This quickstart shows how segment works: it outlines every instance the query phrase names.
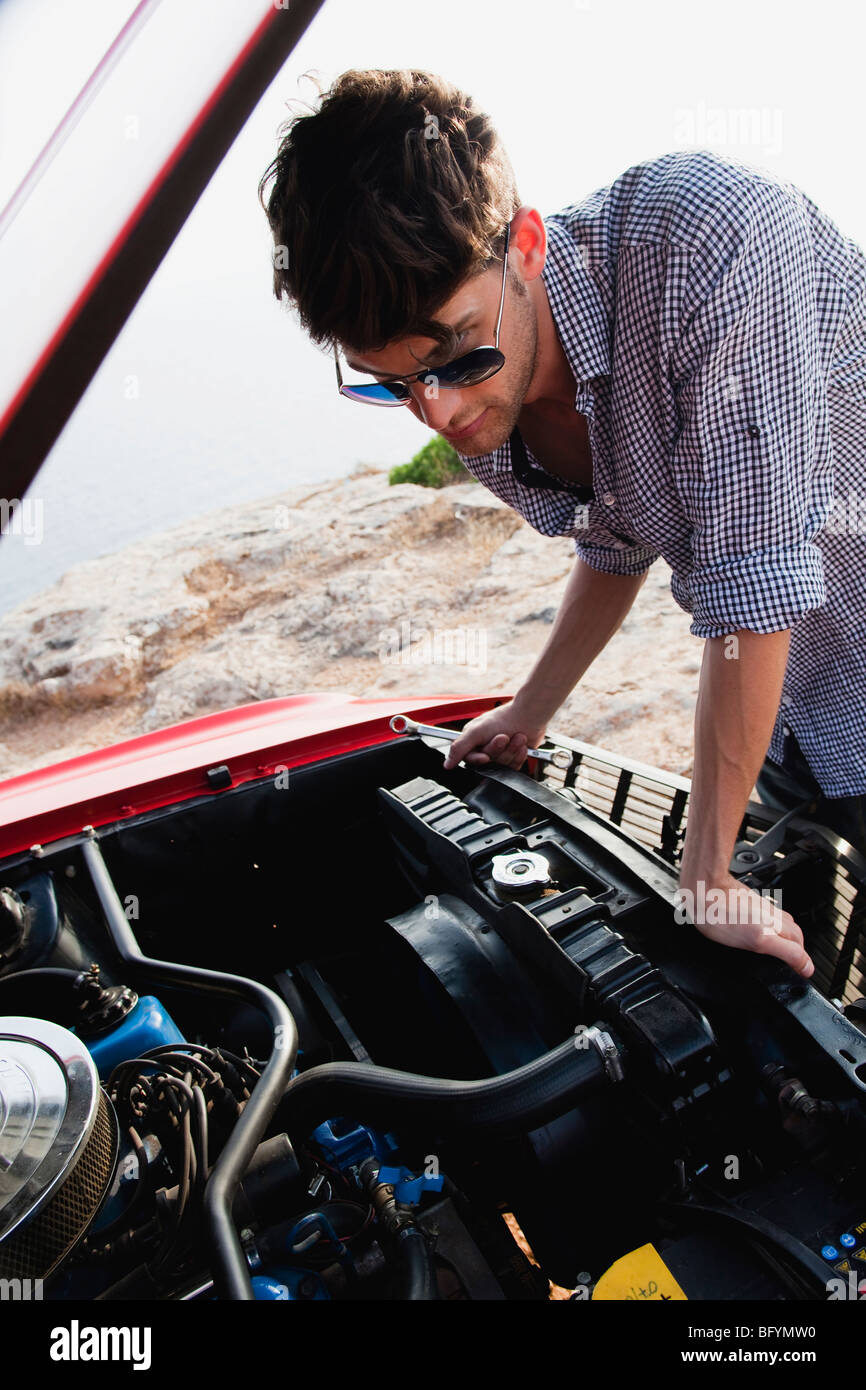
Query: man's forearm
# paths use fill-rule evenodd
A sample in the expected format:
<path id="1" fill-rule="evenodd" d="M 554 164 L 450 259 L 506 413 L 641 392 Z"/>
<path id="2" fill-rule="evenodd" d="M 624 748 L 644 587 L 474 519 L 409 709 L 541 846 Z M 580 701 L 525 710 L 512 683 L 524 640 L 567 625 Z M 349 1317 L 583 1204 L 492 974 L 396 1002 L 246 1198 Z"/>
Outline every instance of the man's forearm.
<path id="1" fill-rule="evenodd" d="M 636 576 L 601 573 L 577 557 L 566 587 L 551 633 L 531 672 L 520 688 L 517 698 L 523 707 L 532 711 L 543 724 L 552 717 L 599 653 L 621 625 L 646 577 L 646 571 Z"/>
<path id="2" fill-rule="evenodd" d="M 745 629 L 726 637 L 706 639 L 695 719 L 695 758 L 686 837 L 681 868 L 681 882 L 728 873 L 736 836 L 754 783 L 766 754 L 778 710 L 790 642 L 790 630 L 762 635 Z"/>

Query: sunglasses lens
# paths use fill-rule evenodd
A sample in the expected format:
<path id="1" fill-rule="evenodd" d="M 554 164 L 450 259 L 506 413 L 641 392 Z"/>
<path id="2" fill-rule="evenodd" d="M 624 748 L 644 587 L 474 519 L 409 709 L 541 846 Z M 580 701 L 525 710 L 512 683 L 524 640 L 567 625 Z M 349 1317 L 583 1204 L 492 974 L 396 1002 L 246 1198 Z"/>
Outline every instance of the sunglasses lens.
<path id="1" fill-rule="evenodd" d="M 448 364 L 437 373 L 433 372 L 442 387 L 463 387 L 473 385 L 487 379 L 501 369 L 505 360 L 504 355 L 496 348 L 479 348 Z"/>
<path id="2" fill-rule="evenodd" d="M 504 354 L 491 346 L 474 350 L 437 370 L 431 369 L 428 375 L 431 382 L 435 382 L 443 388 L 458 388 L 471 386 L 487 379 L 500 370 L 505 361 Z M 353 400 L 374 405 L 385 406 L 402 405 L 411 399 L 411 391 L 405 382 L 394 382 L 389 384 L 376 383 L 341 386 L 341 393 Z"/>
<path id="3" fill-rule="evenodd" d="M 390 406 L 401 405 L 410 398 L 410 392 L 404 383 L 393 383 L 389 385 L 375 383 L 355 386 L 344 385 L 341 389 L 342 393 L 351 399 L 365 403 L 383 406 Z"/>

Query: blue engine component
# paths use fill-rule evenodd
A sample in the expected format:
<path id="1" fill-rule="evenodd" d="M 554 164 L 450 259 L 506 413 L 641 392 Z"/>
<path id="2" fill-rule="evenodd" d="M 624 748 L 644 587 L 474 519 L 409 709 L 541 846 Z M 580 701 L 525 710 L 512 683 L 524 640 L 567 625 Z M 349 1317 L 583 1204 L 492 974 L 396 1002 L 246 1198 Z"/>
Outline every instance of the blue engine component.
<path id="1" fill-rule="evenodd" d="M 355 1268 L 352 1254 L 342 1240 L 338 1237 L 326 1215 L 320 1211 L 312 1211 L 303 1216 L 292 1228 L 286 1240 L 288 1250 L 290 1257 L 299 1255 L 315 1246 L 319 1249 L 325 1248 L 351 1275 Z"/>
<path id="2" fill-rule="evenodd" d="M 318 1301 L 329 1300 L 330 1296 L 323 1282 L 314 1272 L 288 1267 L 280 1267 L 267 1275 L 254 1275 L 251 1280 L 256 1300 L 269 1301 Z"/>
<path id="3" fill-rule="evenodd" d="M 321 1150 L 326 1160 L 339 1169 L 344 1170 L 373 1155 L 382 1161 L 398 1153 L 398 1143 L 390 1133 L 384 1134 L 341 1117 L 337 1117 L 324 1122 L 312 1131 L 312 1138 Z"/>
<path id="4" fill-rule="evenodd" d="M 424 1191 L 442 1192 L 444 1180 L 443 1175 L 422 1174 L 414 1177 L 411 1170 L 402 1165 L 398 1167 L 380 1166 L 377 1176 L 378 1182 L 393 1185 L 395 1200 L 408 1205 L 414 1205 L 419 1202 Z"/>
<path id="5" fill-rule="evenodd" d="M 138 1056 L 152 1048 L 163 1045 L 183 1043 L 185 1039 L 174 1021 L 159 1001 L 154 996 L 142 996 L 133 1008 L 119 1024 L 109 1032 L 84 1041 L 96 1064 L 101 1080 L 106 1080 L 116 1065 L 124 1060 Z"/>
<path id="6" fill-rule="evenodd" d="M 116 1165 L 113 1178 L 100 1208 L 89 1229 L 95 1233 L 113 1224 L 122 1217 L 133 1201 L 139 1183 L 142 1161 L 127 1133 L 121 1131 Z M 144 1151 L 143 1160 L 146 1166 L 156 1164 L 162 1150 L 159 1141 L 154 1134 L 146 1134 L 142 1140 Z"/>

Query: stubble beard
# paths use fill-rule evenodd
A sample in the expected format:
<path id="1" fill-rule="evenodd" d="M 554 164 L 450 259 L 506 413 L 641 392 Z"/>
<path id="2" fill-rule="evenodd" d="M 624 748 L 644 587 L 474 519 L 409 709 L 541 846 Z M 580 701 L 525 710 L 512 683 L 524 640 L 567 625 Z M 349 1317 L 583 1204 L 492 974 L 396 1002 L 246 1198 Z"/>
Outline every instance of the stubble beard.
<path id="1" fill-rule="evenodd" d="M 536 317 L 528 295 L 513 295 L 516 332 L 510 335 L 513 346 L 509 348 L 504 370 L 509 370 L 512 378 L 509 384 L 511 395 L 507 401 L 492 402 L 487 408 L 489 413 L 482 425 L 478 437 L 469 438 L 458 451 L 466 458 L 481 457 L 498 449 L 507 441 L 516 425 L 536 369 L 538 331 Z"/>

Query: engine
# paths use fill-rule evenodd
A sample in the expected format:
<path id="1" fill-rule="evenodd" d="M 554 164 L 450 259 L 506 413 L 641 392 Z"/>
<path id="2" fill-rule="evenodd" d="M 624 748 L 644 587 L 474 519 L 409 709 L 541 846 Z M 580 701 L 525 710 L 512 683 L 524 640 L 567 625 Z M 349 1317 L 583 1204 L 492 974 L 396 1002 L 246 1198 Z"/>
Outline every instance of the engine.
<path id="1" fill-rule="evenodd" d="M 739 1299 L 856 1297 L 866 1273 L 864 1002 L 807 986 L 777 960 L 718 947 L 674 919 L 675 867 L 587 807 L 578 795 L 500 768 L 444 770 L 430 746 L 389 745 L 293 772 L 290 796 L 271 777 L 61 841 L 0 865 L 0 1278 L 43 1281 L 47 1299 L 549 1299 Z M 767 856 L 753 835 L 752 864 L 820 939 L 822 892 L 839 867 L 822 838 L 796 832 Z M 853 944 L 846 979 L 857 979 Z"/>

